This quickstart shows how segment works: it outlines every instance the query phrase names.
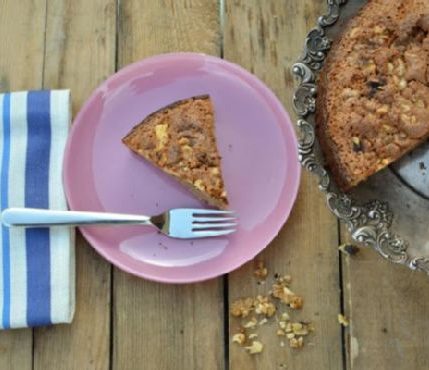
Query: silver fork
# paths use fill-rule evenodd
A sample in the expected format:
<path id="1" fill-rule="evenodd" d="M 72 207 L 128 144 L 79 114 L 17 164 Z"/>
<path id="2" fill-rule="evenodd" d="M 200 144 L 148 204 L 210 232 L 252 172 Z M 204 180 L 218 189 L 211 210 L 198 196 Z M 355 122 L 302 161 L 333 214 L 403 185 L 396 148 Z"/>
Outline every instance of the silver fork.
<path id="1" fill-rule="evenodd" d="M 137 215 L 97 212 L 75 211 L 63 211 L 28 208 L 7 208 L 1 214 L 1 220 L 4 225 L 10 227 L 14 226 L 27 227 L 40 227 L 64 225 L 70 225 L 74 226 L 85 225 L 148 225 L 156 227 L 164 234 L 174 238 L 188 239 L 189 238 L 200 238 L 220 236 L 230 234 L 236 231 L 235 227 L 237 226 L 235 215 L 233 211 L 228 211 L 204 209 L 172 209 L 164 213 L 154 216 Z"/>

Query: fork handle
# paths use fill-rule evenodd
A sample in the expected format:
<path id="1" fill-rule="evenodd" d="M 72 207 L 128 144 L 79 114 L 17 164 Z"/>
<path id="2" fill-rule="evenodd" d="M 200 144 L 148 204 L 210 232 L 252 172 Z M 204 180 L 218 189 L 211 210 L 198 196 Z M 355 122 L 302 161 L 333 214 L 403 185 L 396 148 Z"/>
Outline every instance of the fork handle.
<path id="1" fill-rule="evenodd" d="M 151 225 L 150 217 L 142 215 L 133 215 L 112 213 L 77 211 L 63 211 L 42 209 L 26 208 L 7 208 L 1 214 L 1 221 L 6 226 L 39 227 L 45 226 L 66 225 L 115 224 L 121 225 L 124 224 L 140 224 Z"/>

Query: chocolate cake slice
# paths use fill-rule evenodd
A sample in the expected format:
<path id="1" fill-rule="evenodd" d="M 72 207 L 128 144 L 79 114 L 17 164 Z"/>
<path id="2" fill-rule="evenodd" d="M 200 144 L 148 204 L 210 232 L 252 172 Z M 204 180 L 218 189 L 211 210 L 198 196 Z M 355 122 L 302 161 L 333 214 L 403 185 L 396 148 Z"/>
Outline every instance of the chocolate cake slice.
<path id="1" fill-rule="evenodd" d="M 151 114 L 135 127 L 122 139 L 123 143 L 133 151 L 163 171 L 176 179 L 195 194 L 198 198 L 217 208 L 224 209 L 228 206 L 227 194 L 224 184 L 221 167 L 221 159 L 217 146 L 215 134 L 214 109 L 209 95 L 205 95 L 177 101 Z"/>

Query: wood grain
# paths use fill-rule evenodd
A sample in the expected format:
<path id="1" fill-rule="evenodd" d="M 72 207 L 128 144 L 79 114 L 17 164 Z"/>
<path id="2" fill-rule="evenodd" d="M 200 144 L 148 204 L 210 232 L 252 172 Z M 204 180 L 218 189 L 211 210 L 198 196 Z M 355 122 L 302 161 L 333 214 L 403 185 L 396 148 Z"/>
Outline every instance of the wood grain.
<path id="1" fill-rule="evenodd" d="M 2 41 L 0 57 L 0 92 L 32 89 L 40 89 L 42 85 L 44 50 L 45 18 L 46 8 L 45 0 L 25 0 L 21 1 L 0 1 L 0 37 Z M 19 329 L 21 330 L 0 331 L 0 369 L 21 370 L 28 370 L 32 368 L 32 329 Z"/>
<path id="2" fill-rule="evenodd" d="M 299 197 L 291 217 L 279 235 L 260 257 L 265 261 L 272 277 L 275 272 L 283 274 L 288 273 L 294 277 L 293 289 L 304 296 L 305 302 L 303 311 L 292 315 L 297 320 L 310 320 L 315 323 L 316 331 L 307 341 L 313 344 L 305 347 L 300 351 L 280 347 L 280 339 L 276 335 L 276 324 L 263 326 L 259 331 L 259 340 L 265 344 L 264 351 L 260 355 L 250 356 L 234 343 L 230 346 L 230 369 L 279 369 L 281 365 L 286 365 L 288 369 L 342 369 L 341 330 L 337 322 L 337 315 L 340 309 L 339 280 L 339 265 L 337 248 L 338 238 L 337 222 L 327 209 L 324 199 L 318 192 L 315 179 L 304 173 Z M 224 55 L 226 59 L 236 62 L 253 72 L 270 86 L 291 113 L 293 79 L 290 72 L 291 65 L 301 53 L 305 36 L 323 10 L 323 3 L 311 0 L 300 1 L 256 0 L 235 0 L 226 2 L 224 45 Z M 252 277 L 253 264 L 250 263 L 229 276 L 229 302 L 241 296 L 250 296 L 268 291 L 269 287 L 256 285 Z M 236 320 L 231 320 L 230 329 L 231 333 L 236 332 L 238 324 Z"/>
<path id="3" fill-rule="evenodd" d="M 412 271 L 402 266 L 396 266 L 381 257 L 374 251 L 368 248 L 362 248 L 358 254 L 352 257 L 343 256 L 343 265 L 344 306 L 346 315 L 350 318 L 350 327 L 345 329 L 345 336 L 348 368 L 353 370 L 374 369 L 393 369 L 397 370 L 422 369 L 429 369 L 429 321 L 427 317 L 429 310 L 429 280 L 426 274 Z M 342 238 L 345 242 L 349 240 L 348 234 L 343 227 L 342 232 Z"/>
<path id="4" fill-rule="evenodd" d="M 251 357 L 234 344 L 224 347 L 223 283 L 220 279 L 201 284 L 181 286 L 163 285 L 141 280 L 115 269 L 113 283 L 114 295 L 110 297 L 111 269 L 78 234 L 77 241 L 77 309 L 73 324 L 34 330 L 34 358 L 33 353 L 33 330 L 0 331 L 0 369 L 24 370 L 37 369 L 183 369 L 278 369 L 281 363 L 289 369 L 342 369 L 341 330 L 336 317 L 342 305 L 351 325 L 344 330 L 347 369 L 356 370 L 379 369 L 429 369 L 429 320 L 429 282 L 426 276 L 389 263 L 369 249 L 364 249 L 355 257 L 342 257 L 342 285 L 340 280 L 337 249 L 338 233 L 336 220 L 329 213 L 312 177 L 304 173 L 296 206 L 287 224 L 262 255 L 271 273 L 290 273 L 294 278 L 293 289 L 305 297 L 304 311 L 295 313 L 293 318 L 313 320 L 317 331 L 306 341 L 314 343 L 298 351 L 280 347 L 274 325 L 266 325 L 258 332 L 265 347 L 263 354 Z M 120 0 L 119 19 L 118 60 L 120 67 L 155 53 L 174 51 L 199 51 L 220 56 L 223 50 L 226 59 L 236 62 L 253 72 L 270 86 L 290 112 L 293 81 L 289 68 L 301 51 L 305 34 L 325 8 L 324 1 L 306 0 L 222 0 L 225 6 L 223 37 L 221 32 L 219 3 L 213 0 Z M 0 0 L 0 34 L 2 41 L 0 60 L 0 91 L 47 88 L 72 88 L 74 114 L 93 89 L 115 70 L 116 0 Z M 229 276 L 229 302 L 239 297 L 268 292 L 267 286 L 258 286 L 252 276 L 252 262 Z M 230 333 L 238 330 L 238 322 L 230 320 Z M 349 238 L 342 228 L 341 241 Z M 113 327 L 109 327 L 112 303 Z M 344 295 L 341 303 L 340 285 Z"/>
<path id="5" fill-rule="evenodd" d="M 172 369 L 222 369 L 224 365 L 222 280 L 219 279 L 200 284 L 182 286 L 164 285 L 142 280 L 115 269 L 114 278 L 114 338 L 113 369 L 121 370 L 136 369 L 155 370 Z M 197 51 L 217 55 L 220 51 L 220 39 L 219 12 L 217 2 L 210 0 L 122 0 L 120 4 L 119 65 L 122 66 L 153 54 L 174 51 Z"/>
<path id="6" fill-rule="evenodd" d="M 44 88 L 71 88 L 73 104 L 74 115 L 94 88 L 109 75 L 115 71 L 116 0 L 48 0 L 47 10 L 46 47 L 44 82 Z M 86 241 L 78 234 L 76 245 L 76 272 L 77 282 L 76 313 L 72 325 L 59 325 L 48 328 L 35 329 L 34 342 L 34 369 L 107 369 L 109 365 L 110 333 L 110 282 L 111 266 L 95 253 Z"/>
<path id="7" fill-rule="evenodd" d="M 160 0 L 156 1 L 146 0 L 120 0 L 119 19 L 119 41 L 118 46 L 119 64 L 122 66 L 154 54 L 178 51 L 196 51 L 216 55 L 220 53 L 221 38 L 219 22 L 219 11 L 217 1 L 207 0 Z"/>
<path id="8" fill-rule="evenodd" d="M 33 356 L 32 347 L 32 329 L 16 329 L 18 330 L 2 331 L 0 334 L 0 369 L 21 370 L 28 370 L 32 369 L 32 360 Z"/>

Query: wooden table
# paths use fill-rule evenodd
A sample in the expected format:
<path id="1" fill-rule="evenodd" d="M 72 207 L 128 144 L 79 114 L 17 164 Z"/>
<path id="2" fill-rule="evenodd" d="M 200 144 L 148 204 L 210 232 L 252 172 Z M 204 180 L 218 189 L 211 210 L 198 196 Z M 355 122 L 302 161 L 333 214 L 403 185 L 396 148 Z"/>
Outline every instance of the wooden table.
<path id="1" fill-rule="evenodd" d="M 339 254 L 337 246 L 346 236 L 326 207 L 313 178 L 304 173 L 298 200 L 290 219 L 277 238 L 262 254 L 270 272 L 288 272 L 295 278 L 293 287 L 306 298 L 302 316 L 315 322 L 316 331 L 311 339 L 312 345 L 296 351 L 280 347 L 277 336 L 260 333 L 265 348 L 262 354 L 250 356 L 229 340 L 229 334 L 238 328 L 236 322 L 228 318 L 229 304 L 237 297 L 257 294 L 265 288 L 254 284 L 252 262 L 227 276 L 200 284 L 179 286 L 163 285 L 139 279 L 124 273 L 102 260 L 81 237 L 77 236 L 77 308 L 73 324 L 42 328 L 0 332 L 0 369 L 114 369 L 201 370 L 220 369 L 242 370 L 255 369 L 279 369 L 282 363 L 289 369 L 429 369 L 429 281 L 427 277 L 390 264 L 370 250 L 364 250 L 352 259 Z M 172 51 L 198 51 L 222 57 L 242 65 L 267 83 L 290 111 L 293 82 L 290 66 L 300 53 L 305 35 L 325 8 L 325 1 L 317 0 L 6 0 L 0 0 L 0 32 L 2 43 L 0 58 L 0 87 L 1 91 L 48 88 L 72 88 L 74 114 L 96 86 L 122 66 L 154 54 Z M 337 314 L 342 311 L 350 318 L 350 326 L 344 329 L 338 324 Z"/>

